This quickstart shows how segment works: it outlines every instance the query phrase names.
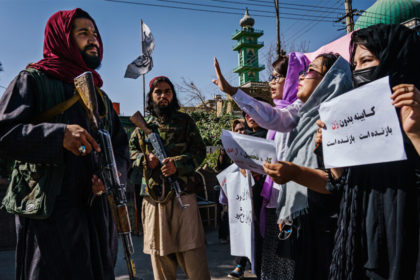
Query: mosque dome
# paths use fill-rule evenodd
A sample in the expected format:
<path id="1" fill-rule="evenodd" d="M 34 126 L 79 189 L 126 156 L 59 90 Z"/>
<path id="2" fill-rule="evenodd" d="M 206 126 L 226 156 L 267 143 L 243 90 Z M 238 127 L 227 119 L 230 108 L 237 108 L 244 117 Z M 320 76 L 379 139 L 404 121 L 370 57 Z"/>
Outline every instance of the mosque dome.
<path id="1" fill-rule="evenodd" d="M 244 28 L 247 27 L 251 27 L 253 26 L 255 21 L 254 20 L 249 14 L 248 11 L 247 7 L 245 13 L 243 17 L 240 21 L 240 26 Z"/>
<path id="2" fill-rule="evenodd" d="M 391 24 L 399 24 L 404 22 L 415 17 L 420 17 L 420 2 L 416 0 L 377 0 L 374 4 L 365 11 L 358 19 L 355 24 L 354 29 L 363 28 L 376 24 L 380 23 Z"/>

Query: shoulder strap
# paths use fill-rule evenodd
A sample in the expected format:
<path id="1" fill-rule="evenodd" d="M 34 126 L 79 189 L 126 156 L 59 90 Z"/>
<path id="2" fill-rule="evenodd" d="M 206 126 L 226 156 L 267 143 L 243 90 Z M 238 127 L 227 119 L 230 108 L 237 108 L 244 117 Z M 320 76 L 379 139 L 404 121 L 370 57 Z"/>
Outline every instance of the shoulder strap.
<path id="1" fill-rule="evenodd" d="M 36 110 L 37 114 L 34 119 L 34 123 L 39 123 L 48 121 L 61 122 L 65 122 L 61 114 L 74 105 L 80 98 L 76 93 L 70 98 L 66 100 L 65 90 L 64 87 L 64 83 L 61 81 L 50 77 L 43 72 L 31 67 L 29 67 L 23 71 L 28 73 L 35 79 L 38 90 L 36 97 L 37 103 L 36 101 L 37 106 Z"/>
<path id="2" fill-rule="evenodd" d="M 35 117 L 35 119 L 34 123 L 38 124 L 39 123 L 45 122 L 51 120 L 58 115 L 63 113 L 70 108 L 78 101 L 80 100 L 80 96 L 78 94 L 74 94 L 72 97 L 63 102 L 58 104 L 51 108 L 43 112 L 42 112 Z"/>
<path id="3" fill-rule="evenodd" d="M 147 188 L 149 188 L 149 178 L 147 170 L 147 158 L 146 160 L 147 154 L 147 149 L 145 144 L 140 133 L 138 127 L 135 131 L 137 135 L 138 139 L 138 143 L 141 151 L 143 153 L 145 162 L 143 165 L 143 173 L 144 175 Z"/>
<path id="4" fill-rule="evenodd" d="M 43 112 L 42 112 L 35 117 L 34 123 L 36 124 L 49 121 L 56 117 L 57 115 L 62 114 L 80 100 L 80 96 L 76 91 L 75 94 L 70 98 L 64 101 Z M 102 100 L 103 104 L 105 104 L 106 103 L 104 95 L 102 91 L 98 88 L 96 88 Z M 105 118 L 105 117 L 107 113 L 107 109 L 105 105 L 104 106 L 105 114 L 100 116 L 101 118 Z"/>

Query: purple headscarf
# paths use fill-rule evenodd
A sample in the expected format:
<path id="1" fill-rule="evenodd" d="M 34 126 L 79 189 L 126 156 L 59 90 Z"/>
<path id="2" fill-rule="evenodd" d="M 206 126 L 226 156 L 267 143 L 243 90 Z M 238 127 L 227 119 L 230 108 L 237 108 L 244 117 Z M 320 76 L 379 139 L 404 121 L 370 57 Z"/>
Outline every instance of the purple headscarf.
<path id="1" fill-rule="evenodd" d="M 273 99 L 273 102 L 277 108 L 281 109 L 286 107 L 293 103 L 297 98 L 297 94 L 298 88 L 297 88 L 299 81 L 299 73 L 306 70 L 310 62 L 308 58 L 302 53 L 297 52 L 293 52 L 289 54 L 289 59 L 287 72 L 283 90 L 283 95 L 282 99 Z M 268 134 L 267 139 L 274 140 L 275 132 L 277 131 L 269 130 Z"/>
<path id="2" fill-rule="evenodd" d="M 283 90 L 283 95 L 282 99 L 274 99 L 273 101 L 277 109 L 278 108 L 284 108 L 296 101 L 297 97 L 298 86 L 299 80 L 299 73 L 306 70 L 310 62 L 308 58 L 302 53 L 297 52 L 293 52 L 289 54 L 289 59 L 287 72 Z M 265 210 L 270 200 L 272 190 L 273 182 L 270 176 L 267 176 L 262 189 L 261 194 L 263 198 L 263 202 L 260 214 L 260 232 L 262 236 L 264 236 L 265 230 L 265 220 L 266 212 Z M 268 130 L 267 139 L 274 140 L 276 131 L 272 130 Z"/>

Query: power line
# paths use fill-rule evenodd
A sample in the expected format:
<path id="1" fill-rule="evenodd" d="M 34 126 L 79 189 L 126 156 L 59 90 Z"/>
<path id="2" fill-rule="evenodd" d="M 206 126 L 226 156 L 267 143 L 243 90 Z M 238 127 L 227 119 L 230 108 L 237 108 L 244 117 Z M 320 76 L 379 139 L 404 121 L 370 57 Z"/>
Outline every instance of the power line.
<path id="1" fill-rule="evenodd" d="M 304 31 L 302 28 L 302 30 L 299 34 L 297 33 L 293 35 L 291 36 L 293 37 L 288 40 L 291 41 L 295 41 L 299 38 L 301 37 L 321 22 L 317 22 L 317 23 L 311 25 L 307 28 Z M 333 5 L 335 6 L 339 4 L 340 0 L 337 0 Z M 333 0 L 331 0 L 326 3 L 329 3 Z"/>
<path id="2" fill-rule="evenodd" d="M 155 7 L 166 8 L 184 10 L 195 11 L 211 13 L 229 14 L 240 15 L 244 15 L 241 13 L 230 12 L 224 11 L 213 10 L 203 9 L 185 7 L 175 6 L 157 4 L 145 3 L 136 1 L 136 2 L 124 0 L 104 0 L 104 1 L 135 5 L 150 6 Z M 282 17 L 285 19 L 299 20 L 306 21 L 315 21 L 334 22 L 331 20 L 312 19 L 303 17 L 299 18 L 293 17 Z M 257 14 L 252 15 L 256 17 L 275 18 L 275 16 L 263 15 Z M 299 15 L 302 16 L 304 15 Z"/>
<path id="3" fill-rule="evenodd" d="M 298 31 L 293 34 L 292 35 L 289 39 L 289 42 L 296 41 L 296 39 L 307 32 L 311 29 L 315 27 L 320 22 L 317 22 L 311 25 L 307 24 L 302 26 Z M 317 3 L 321 3 L 324 1 L 322 0 Z M 325 3 L 330 3 L 328 2 L 327 2 Z"/>
<path id="4" fill-rule="evenodd" d="M 285 37 L 289 36 L 289 34 L 287 33 L 297 34 L 297 33 L 302 31 L 305 27 L 307 24 L 303 23 L 305 22 L 300 22 L 299 24 L 300 26 L 295 29 L 289 28 L 288 32 L 286 31 Z M 318 0 L 316 4 L 315 2 L 315 5 L 318 5 L 325 1 L 323 0 Z M 297 28 L 298 31 L 296 31 Z"/>
<path id="5" fill-rule="evenodd" d="M 188 5 L 198 6 L 207 7 L 218 8 L 234 10 L 238 10 L 238 8 L 231 7 L 227 6 L 211 5 L 207 4 L 201 4 L 197 3 L 180 1 L 168 0 L 157 0 L 155 1 L 174 3 Z M 299 14 L 293 13 L 285 12 L 281 14 L 296 16 L 307 16 L 323 18 L 337 18 L 335 17 L 328 16 L 322 15 L 324 16 L 316 15 Z M 252 11 L 273 14 L 275 13 L 273 11 L 253 9 L 249 11 Z M 314 12 L 313 10 L 307 9 L 299 9 L 302 10 L 310 11 Z"/>
<path id="6" fill-rule="evenodd" d="M 137 2 L 125 0 L 106 0 L 104 1 L 112 2 L 128 4 L 148 6 L 175 9 L 186 10 L 213 13 L 225 14 L 242 15 L 242 13 L 231 12 L 227 11 L 214 10 L 193 8 L 189 7 L 173 6 L 169 5 L 155 4 L 141 2 L 135 1 Z M 333 17 L 310 15 L 311 17 L 315 17 L 316 19 L 307 17 L 308 15 L 289 13 L 280 13 L 282 14 L 286 14 L 294 16 L 299 16 L 299 18 L 287 16 L 283 16 L 282 19 L 288 19 L 302 21 L 312 21 L 319 22 L 317 21 L 328 22 L 333 22 L 332 20 L 328 20 L 324 18 L 333 18 Z M 207 7 L 214 7 L 226 9 L 236 9 L 232 7 L 210 5 L 179 1 L 169 0 L 156 0 L 158 1 L 188 5 L 200 6 Z M 256 14 L 252 16 L 270 18 L 274 18 L 275 16 Z M 236 2 L 221 0 L 214 0 L 212 1 L 226 2 L 236 4 L 241 4 Z M 261 12 L 268 13 L 268 11 L 258 10 Z M 317 10 L 312 12 L 318 12 Z M 247 3 L 241 2 L 247 4 Z"/>
<path id="7" fill-rule="evenodd" d="M 321 9 L 334 10 L 341 11 L 341 9 L 337 8 L 333 8 L 324 6 L 320 6 L 312 5 L 289 3 L 283 2 L 279 2 L 279 6 L 282 5 L 294 6 L 303 7 L 309 7 Z M 259 6 L 272 7 L 272 5 L 253 4 L 251 3 L 241 2 L 237 1 L 235 2 L 224 0 L 211 0 L 213 1 L 220 2 L 235 3 L 239 3 L 249 5 Z M 251 2 L 256 3 L 254 2 L 267 3 L 274 3 L 271 1 L 263 1 L 253 0 Z M 251 0 L 246 0 L 249 1 Z"/>
<path id="8" fill-rule="evenodd" d="M 212 0 L 212 1 L 225 3 L 239 5 L 255 6 L 260 7 L 266 7 L 275 8 L 271 5 L 263 5 L 259 4 L 242 2 L 238 1 L 218 0 Z M 314 6 L 321 10 L 318 10 L 301 8 L 291 7 L 286 7 L 279 5 L 280 8 L 285 9 L 296 10 L 303 11 L 307 11 L 315 13 L 326 13 L 333 14 L 335 13 L 330 11 L 326 11 L 323 9 L 318 7 L 319 6 Z"/>
<path id="9" fill-rule="evenodd" d="M 238 13 L 222 11 L 209 10 L 203 9 L 191 8 L 175 6 L 157 4 L 145 3 L 141 2 L 137 2 L 121 0 L 104 0 L 104 1 L 120 3 L 137 5 L 148 6 L 164 8 L 178 9 L 183 10 L 198 11 L 203 12 L 216 13 L 227 14 L 242 15 L 242 13 Z M 271 18 L 275 16 L 259 15 L 255 15 L 255 16 Z"/>

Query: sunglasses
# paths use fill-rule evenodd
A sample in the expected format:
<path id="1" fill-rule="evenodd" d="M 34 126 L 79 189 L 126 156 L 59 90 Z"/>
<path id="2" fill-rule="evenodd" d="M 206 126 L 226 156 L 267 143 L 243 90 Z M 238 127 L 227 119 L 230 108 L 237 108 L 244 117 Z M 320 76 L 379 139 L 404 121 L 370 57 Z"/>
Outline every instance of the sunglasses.
<path id="1" fill-rule="evenodd" d="M 321 77 L 325 76 L 324 75 L 317 71 L 313 69 L 308 69 L 304 71 L 302 71 L 299 73 L 299 77 L 303 75 L 303 78 L 308 79 L 313 79 Z"/>
<path id="2" fill-rule="evenodd" d="M 281 78 L 285 78 L 284 76 L 280 74 L 275 74 L 277 75 L 271 75 L 269 76 L 269 80 L 270 82 L 273 81 L 279 82 L 281 79 Z"/>

